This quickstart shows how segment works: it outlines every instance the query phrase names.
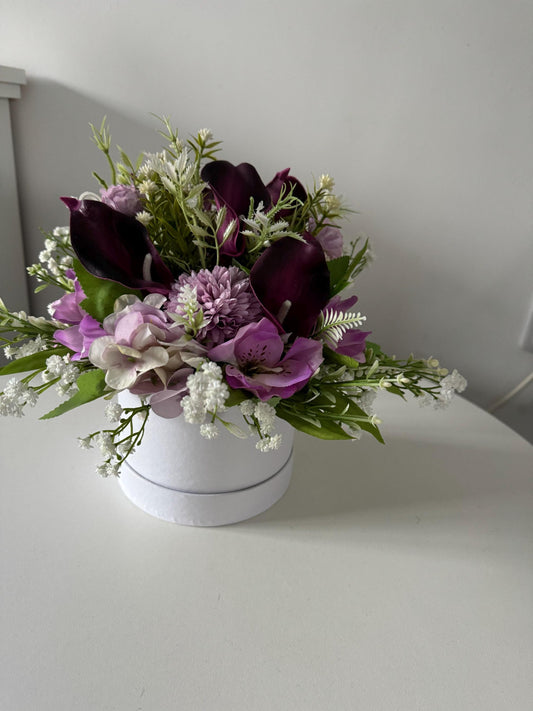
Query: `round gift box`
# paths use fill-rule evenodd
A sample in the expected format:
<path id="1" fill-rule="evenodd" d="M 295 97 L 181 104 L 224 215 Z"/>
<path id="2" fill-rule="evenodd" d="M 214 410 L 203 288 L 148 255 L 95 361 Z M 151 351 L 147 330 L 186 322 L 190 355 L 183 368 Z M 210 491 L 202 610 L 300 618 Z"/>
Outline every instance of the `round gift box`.
<path id="1" fill-rule="evenodd" d="M 283 435 L 280 449 L 263 453 L 256 450 L 257 437 L 237 438 L 219 424 L 219 437 L 209 440 L 201 436 L 199 426 L 187 423 L 182 416 L 170 419 L 158 417 L 152 410 L 147 421 L 142 442 L 121 467 L 119 482 L 124 493 L 137 506 L 146 512 L 161 519 L 180 524 L 198 526 L 218 526 L 242 521 L 265 511 L 283 496 L 289 484 L 292 472 L 294 429 L 287 423 L 277 418 L 275 432 Z M 244 429 L 246 425 L 238 408 L 232 408 L 221 413 L 222 418 Z M 139 406 L 139 398 L 126 391 L 119 394 L 119 402 L 123 408 Z"/>

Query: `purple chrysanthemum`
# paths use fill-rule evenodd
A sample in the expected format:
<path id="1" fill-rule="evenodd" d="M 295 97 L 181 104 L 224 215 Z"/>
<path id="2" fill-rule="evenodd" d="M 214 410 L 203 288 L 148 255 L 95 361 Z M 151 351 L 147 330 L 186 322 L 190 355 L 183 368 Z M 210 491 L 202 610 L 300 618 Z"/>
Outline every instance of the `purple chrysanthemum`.
<path id="1" fill-rule="evenodd" d="M 195 289 L 197 301 L 207 322 L 200 330 L 196 337 L 198 341 L 209 347 L 213 347 L 234 337 L 240 328 L 253 322 L 259 321 L 262 316 L 262 309 L 251 288 L 249 279 L 245 272 L 234 266 L 229 267 L 215 266 L 212 271 L 203 268 L 197 273 L 193 271 L 190 275 L 182 274 L 173 286 L 169 295 L 168 311 L 186 315 L 181 294 L 184 287 Z"/>

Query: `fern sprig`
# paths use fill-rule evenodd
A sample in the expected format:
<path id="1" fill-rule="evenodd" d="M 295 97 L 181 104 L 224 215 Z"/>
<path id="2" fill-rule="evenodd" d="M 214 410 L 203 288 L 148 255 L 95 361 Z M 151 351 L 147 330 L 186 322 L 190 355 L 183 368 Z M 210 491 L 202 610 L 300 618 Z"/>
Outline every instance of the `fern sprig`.
<path id="1" fill-rule="evenodd" d="M 336 346 L 348 330 L 359 327 L 366 321 L 366 317 L 359 312 L 339 311 L 333 308 L 326 308 L 319 316 L 313 337 L 317 337 L 334 346 Z"/>

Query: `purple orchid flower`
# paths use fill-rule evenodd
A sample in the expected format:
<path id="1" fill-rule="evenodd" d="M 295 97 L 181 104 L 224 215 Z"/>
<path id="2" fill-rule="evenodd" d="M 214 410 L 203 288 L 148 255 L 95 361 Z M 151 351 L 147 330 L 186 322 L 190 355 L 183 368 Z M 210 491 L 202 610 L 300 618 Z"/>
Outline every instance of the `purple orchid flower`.
<path id="1" fill-rule="evenodd" d="M 328 302 L 330 291 L 330 277 L 323 250 L 317 240 L 308 233 L 304 233 L 305 243 L 290 237 L 285 237 L 273 243 L 259 258 L 251 270 L 250 280 L 253 291 L 270 317 L 283 331 L 302 336 L 310 335 L 321 311 Z"/>
<path id="2" fill-rule="evenodd" d="M 73 271 L 69 269 L 65 275 L 74 280 L 74 292 L 66 293 L 58 300 L 52 303 L 52 317 L 58 321 L 67 324 L 69 328 L 55 330 L 53 339 L 75 352 L 70 360 L 78 360 L 88 356 L 90 346 L 95 339 L 106 334 L 99 323 L 80 306 L 85 297 L 83 290 Z"/>
<path id="3" fill-rule="evenodd" d="M 372 333 L 370 332 L 365 332 L 358 329 L 351 329 L 344 334 L 334 349 L 339 354 L 348 356 L 360 363 L 365 363 L 366 338 Z"/>
<path id="4" fill-rule="evenodd" d="M 233 339 L 217 346 L 208 352 L 208 356 L 211 360 L 228 363 L 225 373 L 227 382 L 232 388 L 249 390 L 262 400 L 267 400 L 275 396 L 285 399 L 304 387 L 318 369 L 323 360 L 321 343 L 315 340 L 298 337 L 283 357 L 284 344 L 274 324 L 264 317 L 261 321 L 242 327 Z"/>
<path id="5" fill-rule="evenodd" d="M 149 238 L 146 229 L 134 217 L 122 213 L 101 202 L 90 200 L 80 200 L 69 197 L 60 198 L 67 206 L 71 212 L 70 225 L 71 243 L 76 254 L 85 269 L 98 278 L 115 281 L 127 287 L 158 293 L 168 293 L 174 278 Z"/>
<path id="6" fill-rule="evenodd" d="M 256 170 L 251 164 L 243 163 L 236 166 L 227 161 L 217 160 L 205 165 L 201 172 L 202 179 L 210 186 L 218 209 L 226 207 L 226 217 L 216 236 L 220 245 L 220 253 L 229 256 L 239 256 L 245 250 L 245 242 L 241 233 L 241 227 L 239 219 L 241 215 L 248 216 L 250 201 L 253 197 L 255 207 L 260 202 L 268 208 L 271 202 L 270 194 Z M 224 239 L 225 233 L 233 220 L 234 226 L 229 235 Z"/>

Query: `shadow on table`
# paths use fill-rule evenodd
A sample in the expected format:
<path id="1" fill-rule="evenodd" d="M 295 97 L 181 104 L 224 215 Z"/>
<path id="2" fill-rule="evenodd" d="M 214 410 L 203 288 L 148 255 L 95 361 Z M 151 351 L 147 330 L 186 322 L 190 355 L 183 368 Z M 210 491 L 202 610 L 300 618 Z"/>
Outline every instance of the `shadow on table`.
<path id="1" fill-rule="evenodd" d="M 250 523 L 262 526 L 268 523 L 321 518 L 335 519 L 358 516 L 378 518 L 400 516 L 407 511 L 413 512 L 414 520 L 424 512 L 454 509 L 454 515 L 470 501 L 493 497 L 512 488 L 516 492 L 528 483 L 526 467 L 511 467 L 513 475 L 511 482 L 506 475 L 509 469 L 509 452 L 502 452 L 482 450 L 464 444 L 434 443 L 422 443 L 399 439 L 384 447 L 372 441 L 334 443 L 313 441 L 308 439 L 297 440 L 293 478 L 286 496 L 272 508 Z M 523 477 L 516 473 L 523 470 Z"/>

